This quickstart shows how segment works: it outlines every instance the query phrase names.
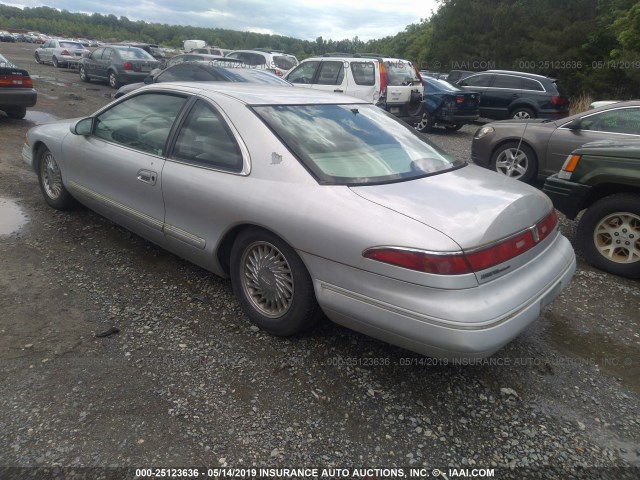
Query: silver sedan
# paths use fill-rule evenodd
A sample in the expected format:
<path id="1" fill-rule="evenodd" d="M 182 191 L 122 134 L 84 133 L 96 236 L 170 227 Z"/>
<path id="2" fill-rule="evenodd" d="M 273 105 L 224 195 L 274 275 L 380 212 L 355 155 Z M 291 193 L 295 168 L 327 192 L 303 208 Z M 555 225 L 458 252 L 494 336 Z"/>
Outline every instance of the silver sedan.
<path id="1" fill-rule="evenodd" d="M 287 87 L 202 82 L 152 84 L 106 106 L 90 117 L 34 127 L 27 134 L 22 156 L 37 174 L 45 201 L 55 209 L 69 209 L 78 201 L 149 240 L 221 276 L 230 277 L 235 294 L 250 321 L 274 335 L 292 335 L 311 327 L 323 314 L 338 323 L 380 339 L 431 356 L 449 358 L 478 358 L 491 355 L 537 319 L 542 308 L 559 295 L 575 272 L 575 255 L 568 241 L 558 231 L 556 215 L 549 198 L 533 188 L 453 158 L 428 143 L 423 136 L 380 109 L 361 100 L 319 91 Z"/>
<path id="2" fill-rule="evenodd" d="M 597 108 L 558 120 L 508 120 L 489 123 L 477 130 L 472 143 L 472 159 L 476 164 L 496 171 L 512 178 L 527 182 L 536 177 L 542 179 L 559 171 L 568 155 L 575 149 L 587 143 L 600 140 L 623 141 L 640 141 L 640 100 L 626 102 L 611 102 Z"/>

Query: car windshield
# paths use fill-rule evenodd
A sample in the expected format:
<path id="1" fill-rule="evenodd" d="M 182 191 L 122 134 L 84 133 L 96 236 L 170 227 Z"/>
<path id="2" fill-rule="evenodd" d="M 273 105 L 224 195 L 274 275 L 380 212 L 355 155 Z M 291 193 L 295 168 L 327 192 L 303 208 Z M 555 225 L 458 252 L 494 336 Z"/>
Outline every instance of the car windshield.
<path id="1" fill-rule="evenodd" d="M 257 106 L 253 109 L 275 132 L 296 155 L 321 184 L 358 185 L 393 182 L 413 179 L 446 171 L 466 164 L 450 156 L 429 143 L 412 128 L 397 120 L 379 108 L 372 105 L 356 104 L 324 105 L 293 105 Z"/>

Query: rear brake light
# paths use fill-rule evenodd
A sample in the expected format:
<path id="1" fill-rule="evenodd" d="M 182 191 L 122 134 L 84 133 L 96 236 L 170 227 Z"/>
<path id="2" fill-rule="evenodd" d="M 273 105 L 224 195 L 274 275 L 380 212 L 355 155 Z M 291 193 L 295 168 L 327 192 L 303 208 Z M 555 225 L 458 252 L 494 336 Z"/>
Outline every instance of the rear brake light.
<path id="1" fill-rule="evenodd" d="M 126 70 L 133 70 L 133 64 L 130 62 L 125 62 L 123 66 L 123 69 Z"/>
<path id="2" fill-rule="evenodd" d="M 387 79 L 386 70 L 384 65 L 381 61 L 379 64 L 380 82 L 380 94 L 381 96 L 385 94 L 388 83 Z"/>
<path id="3" fill-rule="evenodd" d="M 551 103 L 556 106 L 563 106 L 567 104 L 567 98 L 563 96 L 552 96 L 551 99 Z"/>
<path id="4" fill-rule="evenodd" d="M 0 75 L 0 87 L 29 88 L 33 87 L 32 79 L 28 76 L 16 75 Z"/>
<path id="5" fill-rule="evenodd" d="M 516 235 L 491 246 L 473 252 L 430 252 L 397 247 L 376 247 L 365 250 L 363 256 L 370 259 L 412 270 L 428 273 L 444 275 L 458 275 L 482 271 L 505 262 L 529 250 L 551 234 L 557 224 L 557 216 L 554 209 L 550 214 L 534 226 Z"/>
<path id="6" fill-rule="evenodd" d="M 61 56 L 62 55 L 70 56 L 70 54 L 68 50 L 64 50 L 61 52 Z"/>
<path id="7" fill-rule="evenodd" d="M 417 77 L 418 78 L 420 79 L 420 83 L 424 89 L 425 83 L 416 65 L 414 63 L 413 67 Z"/>
<path id="8" fill-rule="evenodd" d="M 456 103 L 464 103 L 465 99 L 464 96 L 456 96 Z"/>

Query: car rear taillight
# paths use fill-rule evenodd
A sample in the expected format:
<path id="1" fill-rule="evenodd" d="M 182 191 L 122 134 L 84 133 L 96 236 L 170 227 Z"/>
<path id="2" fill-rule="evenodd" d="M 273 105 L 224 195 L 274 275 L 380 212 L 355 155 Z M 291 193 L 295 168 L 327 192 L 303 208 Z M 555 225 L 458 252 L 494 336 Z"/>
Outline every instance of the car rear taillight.
<path id="1" fill-rule="evenodd" d="M 70 56 L 71 55 L 68 50 L 64 50 L 61 52 L 61 56 L 62 55 Z"/>
<path id="2" fill-rule="evenodd" d="M 555 106 L 562 106 L 566 105 L 568 101 L 567 97 L 561 96 L 552 96 L 551 99 L 551 103 Z"/>
<path id="3" fill-rule="evenodd" d="M 17 75 L 0 75 L 0 87 L 5 87 L 26 88 L 32 88 L 33 84 L 32 80 L 29 76 Z"/>
<path id="4" fill-rule="evenodd" d="M 425 83 L 419 71 L 419 70 L 415 64 L 413 64 L 413 68 L 416 74 L 417 78 L 419 78 L 422 86 L 424 89 Z"/>
<path id="5" fill-rule="evenodd" d="M 383 62 L 379 62 L 380 84 L 380 94 L 381 96 L 386 95 L 386 91 L 388 83 L 386 71 L 386 69 Z"/>
<path id="6" fill-rule="evenodd" d="M 123 65 L 123 69 L 126 71 L 131 71 L 135 68 L 133 68 L 133 64 L 130 62 L 125 62 Z"/>
<path id="7" fill-rule="evenodd" d="M 444 275 L 458 275 L 482 271 L 505 262 L 528 251 L 552 233 L 557 224 L 557 216 L 554 209 L 542 221 L 524 231 L 490 246 L 477 250 L 465 252 L 430 252 L 399 247 L 376 247 L 365 250 L 363 256 L 370 259 L 412 270 L 428 273 Z"/>
<path id="8" fill-rule="evenodd" d="M 460 95 L 458 96 L 456 96 L 456 103 L 461 104 L 459 103 L 464 103 L 465 99 L 465 97 Z"/>

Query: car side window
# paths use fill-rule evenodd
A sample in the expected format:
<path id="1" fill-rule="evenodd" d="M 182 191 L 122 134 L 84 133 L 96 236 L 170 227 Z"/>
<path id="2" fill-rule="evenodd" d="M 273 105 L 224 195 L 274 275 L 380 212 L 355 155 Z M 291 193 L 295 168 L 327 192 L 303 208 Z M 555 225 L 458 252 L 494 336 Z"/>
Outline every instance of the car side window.
<path id="1" fill-rule="evenodd" d="M 161 155 L 163 151 L 173 124 L 185 102 L 186 98 L 182 96 L 160 93 L 149 93 L 137 95 L 115 105 L 95 118 L 93 134 L 98 138 L 143 152 Z"/>
<path id="2" fill-rule="evenodd" d="M 496 75 L 493 83 L 492 87 L 498 88 L 513 89 L 521 89 L 521 77 L 514 76 L 510 75 Z"/>
<path id="3" fill-rule="evenodd" d="M 203 101 L 198 101 L 191 110 L 179 132 L 171 157 L 179 160 L 217 169 L 238 172 L 242 171 L 243 165 L 243 159 L 241 151 L 230 129 L 222 117 L 210 106 Z"/>
<path id="4" fill-rule="evenodd" d="M 113 57 L 114 53 L 114 50 L 110 48 L 105 48 L 104 52 L 102 56 L 102 60 L 109 60 Z"/>
<path id="5" fill-rule="evenodd" d="M 320 63 L 319 61 L 311 61 L 307 62 L 303 62 L 297 67 L 287 76 L 287 80 L 292 83 L 305 84 L 312 84 L 315 76 L 316 71 Z"/>
<path id="6" fill-rule="evenodd" d="M 100 60 L 105 50 L 105 48 L 97 48 L 92 54 L 92 58 L 96 60 Z"/>
<path id="7" fill-rule="evenodd" d="M 544 88 L 541 83 L 535 80 L 524 78 L 522 78 L 521 81 L 522 86 L 521 88 L 525 90 L 538 91 L 545 91 Z"/>
<path id="8" fill-rule="evenodd" d="M 340 61 L 325 61 L 321 63 L 319 73 L 316 83 L 323 85 L 341 85 L 344 79 L 344 63 Z"/>
<path id="9" fill-rule="evenodd" d="M 373 62 L 351 62 L 350 67 L 356 84 L 361 85 L 371 86 L 375 85 L 375 66 Z"/>
<path id="10" fill-rule="evenodd" d="M 640 135 L 640 108 L 621 108 L 607 111 L 582 118 L 580 122 L 580 129 L 613 133 Z"/>
<path id="11" fill-rule="evenodd" d="M 491 83 L 493 75 L 479 74 L 481 75 L 473 75 L 465 78 L 458 83 L 462 86 L 479 87 L 488 87 Z"/>

